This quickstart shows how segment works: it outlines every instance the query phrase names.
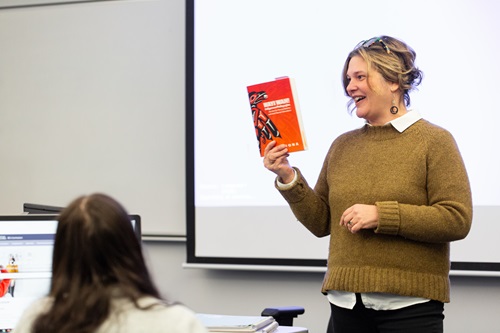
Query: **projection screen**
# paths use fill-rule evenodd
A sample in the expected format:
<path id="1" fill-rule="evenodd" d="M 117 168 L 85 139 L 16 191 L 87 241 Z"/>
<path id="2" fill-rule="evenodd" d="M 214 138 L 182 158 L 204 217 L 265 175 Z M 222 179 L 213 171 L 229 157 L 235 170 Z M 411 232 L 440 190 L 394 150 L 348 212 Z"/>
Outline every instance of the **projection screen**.
<path id="1" fill-rule="evenodd" d="M 295 79 L 309 149 L 289 156 L 290 163 L 299 167 L 310 184 L 314 185 L 324 158 L 331 143 L 340 134 L 363 125 L 363 121 L 349 114 L 341 82 L 341 72 L 346 56 L 360 41 L 379 35 L 389 35 L 402 39 L 417 51 L 417 66 L 424 72 L 424 79 L 418 90 L 412 93 L 411 108 L 420 112 L 424 118 L 447 129 L 454 135 L 466 163 L 473 191 L 474 217 L 472 230 L 465 240 L 451 243 L 452 272 L 459 274 L 500 274 L 500 253 L 497 249 L 500 238 L 500 158 L 498 153 L 500 116 L 495 106 L 491 107 L 500 75 L 498 62 L 500 21 L 496 18 L 500 8 L 500 3 L 482 0 L 458 1 L 426 1 L 407 3 L 396 1 L 359 1 L 354 7 L 351 3 L 323 0 L 298 1 L 292 0 L 259 0 L 248 2 L 225 0 L 189 0 L 187 6 L 187 211 L 188 251 L 186 264 L 218 268 L 325 270 L 328 238 L 315 238 L 295 219 L 286 203 L 274 187 L 274 174 L 265 169 L 258 151 L 246 86 L 287 76 Z"/>

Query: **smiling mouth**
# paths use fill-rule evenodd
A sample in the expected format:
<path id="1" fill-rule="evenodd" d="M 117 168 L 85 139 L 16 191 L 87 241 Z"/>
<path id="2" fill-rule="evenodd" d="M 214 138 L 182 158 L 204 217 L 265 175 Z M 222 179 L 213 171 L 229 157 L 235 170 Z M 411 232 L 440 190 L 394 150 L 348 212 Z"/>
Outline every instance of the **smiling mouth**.
<path id="1" fill-rule="evenodd" d="M 365 97 L 359 96 L 360 97 L 355 97 L 354 100 L 356 104 L 362 100 L 366 98 Z"/>

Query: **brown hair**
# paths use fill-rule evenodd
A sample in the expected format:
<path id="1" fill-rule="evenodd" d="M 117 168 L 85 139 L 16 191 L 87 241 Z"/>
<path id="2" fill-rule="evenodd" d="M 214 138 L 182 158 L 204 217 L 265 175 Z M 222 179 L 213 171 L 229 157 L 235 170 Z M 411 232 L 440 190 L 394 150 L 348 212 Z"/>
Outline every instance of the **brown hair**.
<path id="1" fill-rule="evenodd" d="M 138 307 L 137 300 L 141 297 L 147 295 L 159 298 L 159 294 L 151 279 L 144 260 L 140 243 L 135 234 L 127 212 L 116 200 L 104 194 L 95 194 L 77 198 L 60 214 L 54 243 L 52 277 L 50 295 L 53 299 L 53 304 L 47 312 L 39 316 L 33 326 L 33 332 L 94 332 L 106 319 L 110 313 L 110 305 L 113 294 L 119 292 L 121 296 L 128 298 Z"/>
<path id="2" fill-rule="evenodd" d="M 399 92 L 402 96 L 406 106 L 410 106 L 410 98 L 409 93 L 413 90 L 420 84 L 424 74 L 415 66 L 416 53 L 412 48 L 402 41 L 389 36 L 379 36 L 359 43 L 348 55 L 343 68 L 342 75 L 343 86 L 346 95 L 348 96 L 347 87 L 349 83 L 347 75 L 350 60 L 355 56 L 359 56 L 363 58 L 368 65 L 368 69 L 372 68 L 379 72 L 386 81 L 393 83 L 397 83 L 399 87 Z M 348 105 L 351 106 L 353 101 L 351 99 Z"/>

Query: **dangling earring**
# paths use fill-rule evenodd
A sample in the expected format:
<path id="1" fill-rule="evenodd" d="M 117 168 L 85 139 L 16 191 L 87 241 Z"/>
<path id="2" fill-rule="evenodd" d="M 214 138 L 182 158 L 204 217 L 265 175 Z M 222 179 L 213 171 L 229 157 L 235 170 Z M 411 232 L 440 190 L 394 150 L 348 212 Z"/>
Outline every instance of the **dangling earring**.
<path id="1" fill-rule="evenodd" d="M 396 104 L 394 99 L 393 98 L 392 103 L 393 104 L 390 109 L 391 114 L 395 114 L 394 115 L 398 113 L 399 109 L 398 108 L 395 104 Z"/>

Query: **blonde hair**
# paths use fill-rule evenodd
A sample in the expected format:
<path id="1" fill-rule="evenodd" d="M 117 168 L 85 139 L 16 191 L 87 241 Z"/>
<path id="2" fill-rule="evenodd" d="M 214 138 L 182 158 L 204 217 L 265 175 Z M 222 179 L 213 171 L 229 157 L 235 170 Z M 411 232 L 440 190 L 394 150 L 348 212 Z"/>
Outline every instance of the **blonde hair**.
<path id="1" fill-rule="evenodd" d="M 402 97 L 406 106 L 410 106 L 410 98 L 409 93 L 414 90 L 420 84 L 423 77 L 423 72 L 415 66 L 416 53 L 412 48 L 402 41 L 389 36 L 379 36 L 359 43 L 349 54 L 345 62 L 342 73 L 342 80 L 345 93 L 348 96 L 347 88 L 349 81 L 347 74 L 350 61 L 354 56 L 360 56 L 367 64 L 368 70 L 373 69 L 380 73 L 385 80 L 391 83 L 397 83 L 399 93 Z M 349 108 L 353 103 L 351 99 L 348 104 Z"/>

